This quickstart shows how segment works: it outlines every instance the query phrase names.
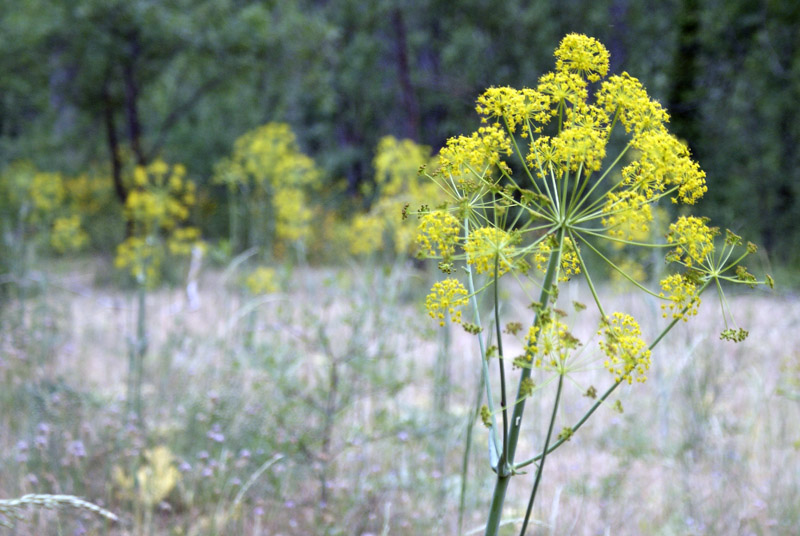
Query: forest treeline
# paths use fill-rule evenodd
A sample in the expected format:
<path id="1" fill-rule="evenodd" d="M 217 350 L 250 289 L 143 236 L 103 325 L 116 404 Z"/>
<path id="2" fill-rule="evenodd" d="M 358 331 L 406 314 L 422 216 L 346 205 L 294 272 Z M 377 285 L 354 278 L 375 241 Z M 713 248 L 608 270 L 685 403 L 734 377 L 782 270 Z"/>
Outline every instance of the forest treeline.
<path id="1" fill-rule="evenodd" d="M 304 0 L 253 2 L 241 0 L 29 0 L 25 2 L 1 0 L 0 23 L 0 164 L 26 160 L 43 169 L 75 174 L 96 164 L 106 166 L 121 208 L 126 195 L 123 157 L 142 167 L 161 159 L 182 163 L 197 184 L 218 190 L 220 210 L 203 221 L 207 237 L 226 233 L 225 188 L 211 185 L 215 167 L 242 134 L 269 122 L 289 123 L 303 151 L 314 159 L 330 189 L 335 186 L 352 197 L 364 194 L 361 185 L 373 180 L 373 157 L 380 138 L 389 134 L 439 149 L 451 136 L 474 129 L 474 98 L 489 86 L 532 87 L 552 63 L 552 50 L 568 31 L 595 36 L 611 49 L 611 72 L 631 71 L 671 113 L 671 129 L 686 141 L 708 175 L 709 191 L 700 208 L 717 225 L 743 232 L 783 262 L 796 259 L 799 240 L 800 139 L 800 4 L 792 1 L 732 1 L 668 0 L 661 2 L 526 1 L 360 0 Z"/>

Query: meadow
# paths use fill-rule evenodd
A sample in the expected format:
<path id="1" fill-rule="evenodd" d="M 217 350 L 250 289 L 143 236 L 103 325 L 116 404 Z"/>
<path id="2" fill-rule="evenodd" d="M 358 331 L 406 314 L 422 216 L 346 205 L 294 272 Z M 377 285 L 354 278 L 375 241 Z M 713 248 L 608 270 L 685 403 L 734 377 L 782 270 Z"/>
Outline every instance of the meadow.
<path id="1" fill-rule="evenodd" d="M 46 492 L 81 496 L 119 515 L 118 524 L 86 511 L 30 509 L 10 534 L 456 534 L 462 500 L 463 534 L 482 528 L 493 474 L 487 464 L 486 431 L 475 414 L 480 359 L 469 335 L 456 326 L 440 331 L 423 309 L 420 298 L 433 274 L 406 263 L 293 268 L 280 274 L 282 290 L 259 298 L 245 293 L 237 283 L 242 265 L 204 266 L 196 275 L 197 291 L 190 300 L 185 282 L 149 292 L 141 416 L 132 413 L 126 400 L 127 356 L 137 331 L 136 294 L 108 284 L 109 261 L 92 258 L 54 262 L 30 276 L 25 297 L 4 302 L 0 319 L 0 497 Z M 751 336 L 740 345 L 718 340 L 719 322 L 713 303 L 705 304 L 692 322 L 677 327 L 672 338 L 655 351 L 649 382 L 616 392 L 622 411 L 609 405 L 550 458 L 536 512 L 537 534 L 792 534 L 798 523 L 800 420 L 800 343 L 791 333 L 800 320 L 800 304 L 793 296 L 751 295 L 731 298 Z M 660 322 L 659 304 L 620 291 L 608 283 L 602 291 L 608 301 L 635 312 L 645 326 Z M 526 496 L 511 494 L 505 514 L 511 522 L 524 510 Z M 574 388 L 565 403 L 566 416 L 578 415 L 586 399 Z M 578 317 L 571 329 L 591 340 L 597 320 Z M 529 417 L 538 422 L 546 411 L 547 396 L 532 399 Z M 572 298 L 586 299 L 587 290 L 577 281 L 561 290 Z M 532 428 L 522 440 L 522 451 L 537 441 Z M 526 304 L 514 298 L 507 315 L 517 314 Z M 466 434 L 474 436 L 464 471 Z M 608 374 L 599 366 L 581 379 Z"/>

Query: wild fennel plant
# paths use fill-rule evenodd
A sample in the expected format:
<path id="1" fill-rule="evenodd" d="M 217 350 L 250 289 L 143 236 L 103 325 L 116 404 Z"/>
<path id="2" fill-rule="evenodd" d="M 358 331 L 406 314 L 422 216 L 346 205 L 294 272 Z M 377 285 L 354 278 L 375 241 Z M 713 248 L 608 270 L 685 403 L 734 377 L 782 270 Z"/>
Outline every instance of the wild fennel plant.
<path id="1" fill-rule="evenodd" d="M 486 398 L 480 414 L 489 431 L 489 461 L 497 477 L 484 534 L 497 535 L 506 492 L 513 476 L 530 469 L 536 474 L 519 534 L 525 534 L 548 455 L 568 441 L 622 383 L 644 382 L 651 362 L 651 351 L 678 322 L 696 314 L 702 293 L 711 287 L 718 291 L 726 328 L 720 337 L 738 342 L 748 333 L 736 325 L 723 293 L 723 284 L 773 284 L 770 276 L 759 282 L 740 262 L 757 249 L 729 230 L 724 234 L 687 210 L 707 191 L 705 176 L 685 145 L 667 130 L 668 114 L 635 78 L 626 73 L 607 77 L 609 53 L 599 41 L 583 35 L 569 34 L 555 51 L 555 70 L 540 77 L 536 88 L 491 87 L 478 98 L 476 108 L 484 124 L 471 135 L 451 138 L 439 154 L 439 169 L 425 173 L 450 199 L 444 204 L 420 207 L 417 241 L 421 255 L 440 259 L 439 268 L 447 277 L 435 284 L 425 303 L 430 315 L 444 325 L 448 318 L 478 338 Z M 661 301 L 665 325 L 652 341 L 645 340 L 636 318 L 623 311 L 607 311 L 600 298 L 595 270 L 604 265 L 628 281 L 634 289 Z M 595 342 L 588 348 L 569 330 L 558 287 L 571 278 L 583 278 L 600 318 Z M 582 384 L 578 374 L 597 362 L 611 374 L 604 392 L 589 385 L 584 394 L 594 400 L 580 419 L 553 436 L 566 381 Z M 555 382 L 556 388 L 542 449 L 520 462 L 516 459 L 527 398 L 543 394 L 543 387 Z M 643 248 L 664 252 L 668 273 L 655 291 L 637 279 L 617 260 L 619 251 L 630 257 Z M 531 280 L 540 293 L 531 299 L 532 318 L 526 328 L 519 322 L 501 323 L 501 279 L 517 282 L 525 293 Z M 651 228 L 658 203 L 667 201 L 678 215 L 661 238 Z M 480 319 L 477 298 L 488 291 L 494 317 L 487 323 Z M 517 337 L 525 352 L 514 357 L 503 349 L 506 338 Z M 510 382 L 516 372 L 517 394 L 511 399 Z M 471 322 L 461 312 L 471 302 Z M 494 368 L 499 382 L 487 381 Z M 576 311 L 586 307 L 576 302 Z"/>

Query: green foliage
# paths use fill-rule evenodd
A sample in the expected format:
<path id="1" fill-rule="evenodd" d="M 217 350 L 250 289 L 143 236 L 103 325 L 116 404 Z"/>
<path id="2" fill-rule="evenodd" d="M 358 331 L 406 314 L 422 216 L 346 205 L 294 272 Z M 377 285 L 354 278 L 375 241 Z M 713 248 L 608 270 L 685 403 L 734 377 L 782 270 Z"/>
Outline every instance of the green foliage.
<path id="1" fill-rule="evenodd" d="M 253 3 L 181 0 L 167 3 L 36 0 L 22 4 L 6 0 L 0 6 L 0 93 L 0 156 L 5 160 L 30 159 L 40 167 L 76 174 L 92 161 L 111 160 L 110 147 L 128 147 L 138 164 L 147 164 L 157 156 L 186 163 L 202 188 L 212 177 L 214 166 L 240 135 L 270 120 L 290 123 L 305 151 L 322 167 L 325 183 L 344 179 L 352 195 L 368 180 L 375 141 L 388 134 L 439 148 L 452 133 L 468 129 L 469 99 L 492 84 L 530 88 L 547 63 L 549 46 L 567 31 L 579 30 L 596 36 L 612 50 L 612 70 L 636 72 L 653 95 L 672 109 L 675 133 L 690 141 L 693 154 L 708 172 L 712 192 L 703 203 L 712 217 L 726 227 L 744 225 L 758 230 L 769 253 L 788 261 L 798 251 L 796 178 L 798 129 L 795 108 L 800 80 L 794 36 L 800 15 L 794 4 L 777 2 L 760 7 L 744 1 L 722 3 L 662 2 L 656 5 L 622 2 L 610 6 L 586 1 L 532 4 L 517 0 L 492 6 L 471 0 L 455 10 L 445 3 L 423 0 L 403 3 L 351 1 L 319 3 L 313 1 Z M 224 227 L 224 205 L 208 196 L 205 234 L 220 236 Z M 764 214 L 777 225 L 766 228 Z"/>

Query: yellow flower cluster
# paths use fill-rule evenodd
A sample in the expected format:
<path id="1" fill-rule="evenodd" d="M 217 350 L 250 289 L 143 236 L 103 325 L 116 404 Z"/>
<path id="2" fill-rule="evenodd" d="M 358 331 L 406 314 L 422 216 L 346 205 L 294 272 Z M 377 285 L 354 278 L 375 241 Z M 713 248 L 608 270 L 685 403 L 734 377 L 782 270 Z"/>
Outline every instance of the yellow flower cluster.
<path id="1" fill-rule="evenodd" d="M 596 82 L 608 73 L 610 55 L 605 46 L 596 39 L 581 34 L 571 33 L 564 37 L 555 52 L 556 62 L 556 69 L 560 72 L 575 73 L 585 77 L 592 82 Z"/>
<path id="2" fill-rule="evenodd" d="M 599 170 L 606 155 L 606 148 L 607 138 L 604 130 L 598 129 L 590 125 L 570 125 L 561 132 L 553 141 L 555 147 L 556 157 L 566 170 L 577 171 L 583 169 L 585 173 Z"/>
<path id="3" fill-rule="evenodd" d="M 618 192 L 610 192 L 607 196 L 607 200 L 603 209 L 605 216 L 601 221 L 602 225 L 606 228 L 609 236 L 624 240 L 642 240 L 648 236 L 650 229 L 650 224 L 653 220 L 651 208 L 646 197 L 637 191 L 629 190 L 625 190 Z"/>
<path id="4" fill-rule="evenodd" d="M 679 274 L 675 274 L 666 277 L 660 281 L 660 285 L 663 291 L 659 294 L 662 299 L 667 300 L 667 303 L 662 304 L 663 317 L 666 319 L 671 311 L 673 318 L 680 318 L 687 322 L 689 316 L 696 315 L 700 303 L 700 299 L 696 284 L 684 275 Z"/>
<path id="5" fill-rule="evenodd" d="M 253 295 L 262 295 L 272 293 L 278 291 L 278 285 L 276 281 L 276 273 L 274 269 L 262 266 L 253 271 L 245 280 L 245 286 Z"/>
<path id="6" fill-rule="evenodd" d="M 708 227 L 707 223 L 708 219 L 691 216 L 680 216 L 678 220 L 670 225 L 667 240 L 671 244 L 676 244 L 676 248 L 668 254 L 667 260 L 681 263 L 690 268 L 697 264 L 702 265 L 707 263 L 707 258 L 714 250 L 714 238 L 718 233 L 718 229 Z"/>
<path id="7" fill-rule="evenodd" d="M 55 251 L 62 253 L 69 251 L 79 250 L 87 244 L 89 239 L 88 236 L 81 227 L 81 219 L 79 215 L 75 214 L 69 216 L 56 218 L 53 223 L 52 232 L 50 238 L 50 242 Z"/>
<path id="8" fill-rule="evenodd" d="M 380 251 L 383 244 L 385 225 L 384 219 L 375 214 L 358 214 L 352 219 L 351 224 L 348 230 L 350 253 L 354 255 L 368 255 Z"/>
<path id="9" fill-rule="evenodd" d="M 147 463 L 137 470 L 136 477 L 139 500 L 148 508 L 152 508 L 166 498 L 174 488 L 180 479 L 181 475 L 175 465 L 173 456 L 168 447 L 162 445 L 154 448 L 145 450 L 144 455 Z"/>
<path id="10" fill-rule="evenodd" d="M 501 229 L 493 227 L 482 227 L 471 233 L 464 246 L 464 250 L 467 256 L 467 262 L 475 267 L 477 273 L 481 274 L 485 273 L 495 275 L 499 277 L 512 269 L 515 250 L 514 244 L 516 240 L 514 236 Z M 497 273 L 495 274 L 495 265 L 497 265 Z"/>
<path id="11" fill-rule="evenodd" d="M 125 214 L 133 226 L 133 234 L 117 247 L 115 266 L 130 273 L 140 283 L 153 288 L 160 280 L 163 259 L 167 252 L 174 256 L 189 256 L 193 247 L 201 246 L 200 233 L 197 228 L 181 226 L 188 220 L 191 207 L 196 203 L 195 184 L 187 178 L 187 169 L 181 164 L 170 165 L 158 158 L 147 166 L 138 166 L 133 170 L 132 187 L 125 202 Z"/>
<path id="12" fill-rule="evenodd" d="M 622 169 L 624 184 L 643 193 L 648 199 L 668 189 L 678 194 L 671 199 L 675 203 L 679 201 L 688 204 L 693 204 L 702 197 L 707 190 L 705 179 L 705 172 L 700 169 L 698 164 L 691 159 L 688 147 L 664 129 L 652 129 L 637 135 L 633 141 L 633 146 L 640 151 L 641 157 Z"/>
<path id="13" fill-rule="evenodd" d="M 127 269 L 137 282 L 150 288 L 155 287 L 160 279 L 164 253 L 163 248 L 153 236 L 146 237 L 133 236 L 118 244 L 114 263 L 117 268 L 123 270 Z"/>
<path id="14" fill-rule="evenodd" d="M 574 243 L 569 237 L 565 237 L 561 256 L 559 280 L 563 282 L 568 281 L 571 276 L 580 274 L 581 270 L 580 259 Z M 533 260 L 538 270 L 542 272 L 546 272 L 546 267 L 555 246 L 555 240 L 549 239 L 545 239 L 538 244 L 533 256 Z"/>
<path id="15" fill-rule="evenodd" d="M 439 256 L 447 263 L 455 251 L 455 247 L 460 228 L 458 219 L 447 211 L 437 210 L 424 215 L 421 219 L 416 236 L 416 241 L 422 255 L 433 257 Z"/>
<path id="16" fill-rule="evenodd" d="M 431 149 L 427 146 L 418 144 L 409 139 L 398 139 L 392 136 L 385 136 L 379 141 L 372 164 L 375 172 L 374 181 L 381 198 L 393 198 L 403 195 L 410 195 L 417 198 L 420 186 L 427 186 L 427 181 L 419 181 L 419 166 L 430 159 Z"/>
<path id="17" fill-rule="evenodd" d="M 186 179 L 186 170 L 183 165 L 177 164 L 171 167 L 159 158 L 146 167 L 140 166 L 135 168 L 133 176 L 134 188 L 129 192 L 125 205 L 126 217 L 134 223 L 135 233 L 142 235 L 152 234 L 163 230 L 169 232 L 188 219 L 190 207 L 196 202 L 194 183 Z"/>
<path id="18" fill-rule="evenodd" d="M 535 366 L 542 366 L 544 357 L 548 359 L 548 365 L 554 367 L 566 361 L 571 351 L 577 348 L 581 344 L 579 340 L 571 334 L 566 324 L 554 317 L 552 312 L 548 311 L 541 315 L 538 323 L 530 327 L 525 339 L 525 345 L 526 359 Z"/>
<path id="19" fill-rule="evenodd" d="M 527 88 L 519 90 L 509 87 L 493 87 L 486 90 L 477 100 L 476 111 L 483 116 L 482 121 L 486 123 L 490 117 L 499 120 L 504 119 L 510 131 L 515 132 L 518 125 L 528 121 L 543 125 L 550 121 L 550 98 L 541 92 Z M 540 131 L 542 126 L 535 126 L 534 131 Z M 527 132 L 523 131 L 522 136 L 526 136 Z"/>
<path id="20" fill-rule="evenodd" d="M 540 329 L 539 325 L 535 324 L 530 326 L 524 341 L 525 357 L 528 362 L 533 362 L 535 366 L 541 366 L 541 358 L 539 355 L 538 338 Z M 536 357 L 535 362 L 534 357 Z"/>
<path id="21" fill-rule="evenodd" d="M 588 96 L 588 89 L 586 81 L 577 74 L 565 72 L 550 72 L 541 76 L 538 82 L 537 90 L 550 98 L 552 108 L 550 113 L 555 116 L 560 112 L 566 111 L 567 105 L 580 105 L 584 104 Z"/>
<path id="22" fill-rule="evenodd" d="M 222 182 L 245 184 L 252 182 L 262 187 L 277 188 L 290 185 L 296 187 L 308 186 L 317 183 L 320 177 L 320 172 L 312 160 L 301 152 L 296 138 L 289 125 L 284 123 L 268 123 L 245 134 L 236 140 L 231 161 L 221 168 L 221 173 L 216 180 Z"/>
<path id="23" fill-rule="evenodd" d="M 511 171 L 502 159 L 503 155 L 508 156 L 512 154 L 511 143 L 504 129 L 496 125 L 491 125 L 480 128 L 470 136 L 460 136 L 448 139 L 446 146 L 441 150 L 439 155 L 441 169 L 454 177 L 468 176 L 474 173 L 480 176 L 486 175 L 493 166 L 497 166 L 508 173 Z"/>
<path id="24" fill-rule="evenodd" d="M 275 191 L 273 203 L 275 208 L 276 237 L 289 241 L 295 241 L 307 239 L 311 233 L 312 210 L 307 204 L 305 192 L 298 188 L 282 188 Z"/>
<path id="25" fill-rule="evenodd" d="M 72 210 L 84 216 L 92 216 L 102 211 L 112 200 L 111 180 L 104 174 L 97 172 L 87 172 L 76 177 L 65 179 L 64 184 Z"/>
<path id="26" fill-rule="evenodd" d="M 611 318 L 607 318 L 602 324 L 598 334 L 605 338 L 599 342 L 600 349 L 608 356 L 603 365 L 616 377 L 616 381 L 626 380 L 630 384 L 635 373 L 637 381 L 643 382 L 647 379 L 645 375 L 651 363 L 651 352 L 641 337 L 640 327 L 633 317 L 627 314 L 615 312 Z"/>
<path id="27" fill-rule="evenodd" d="M 37 172 L 33 177 L 32 183 L 30 187 L 30 194 L 34 207 L 40 215 L 51 213 L 62 205 L 66 195 L 63 178 L 59 173 L 43 172 Z"/>
<path id="28" fill-rule="evenodd" d="M 468 303 L 468 292 L 460 282 L 453 278 L 448 278 L 434 284 L 426 299 L 426 307 L 431 317 L 438 320 L 441 326 L 445 326 L 445 313 L 449 314 L 451 320 L 455 323 L 461 323 L 461 308 Z"/>
<path id="29" fill-rule="evenodd" d="M 375 176 L 374 184 L 362 189 L 365 195 L 374 199 L 369 211 L 351 218 L 346 234 L 349 238 L 349 250 L 356 255 L 367 255 L 380 251 L 393 251 L 397 255 L 411 254 L 417 241 L 415 227 L 408 217 L 409 206 L 412 211 L 429 203 L 439 203 L 443 198 L 443 193 L 436 184 L 421 176 L 420 165 L 425 166 L 431 159 L 430 148 L 407 139 L 398 139 L 392 136 L 386 136 L 379 141 L 373 161 Z"/>
<path id="30" fill-rule="evenodd" d="M 170 234 L 167 240 L 167 248 L 171 255 L 178 257 L 185 257 L 190 255 L 193 248 L 198 247 L 204 250 L 205 246 L 201 239 L 200 229 L 193 227 L 181 227 L 173 230 Z"/>
<path id="31" fill-rule="evenodd" d="M 264 236 L 259 232 L 251 232 L 251 241 L 264 241 L 260 245 L 282 246 L 284 242 L 305 241 L 311 236 L 313 213 L 309 205 L 309 192 L 319 186 L 322 174 L 312 159 L 301 152 L 296 137 L 287 123 L 268 123 L 244 134 L 235 141 L 232 155 L 215 165 L 214 183 L 227 185 L 232 196 L 238 196 L 229 203 L 241 202 L 248 212 L 246 216 L 249 225 L 275 234 Z"/>
<path id="32" fill-rule="evenodd" d="M 651 99 L 639 80 L 626 73 L 610 76 L 601 86 L 596 99 L 597 105 L 604 108 L 610 116 L 618 119 L 628 133 L 633 132 L 637 134 L 653 129 L 660 130 L 669 119 L 668 114 L 658 102 Z"/>

